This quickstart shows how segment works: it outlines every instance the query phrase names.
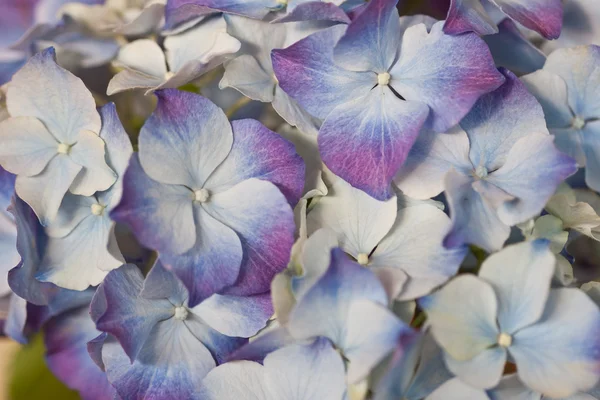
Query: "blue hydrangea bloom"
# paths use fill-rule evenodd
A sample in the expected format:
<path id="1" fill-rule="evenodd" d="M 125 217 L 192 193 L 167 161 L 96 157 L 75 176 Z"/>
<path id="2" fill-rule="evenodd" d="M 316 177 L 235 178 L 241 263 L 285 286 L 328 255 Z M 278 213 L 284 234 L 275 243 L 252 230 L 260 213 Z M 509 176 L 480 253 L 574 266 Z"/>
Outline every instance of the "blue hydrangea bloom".
<path id="1" fill-rule="evenodd" d="M 426 311 L 431 332 L 444 351 L 444 359 L 449 369 L 469 385 L 483 389 L 493 388 L 500 382 L 506 361 L 510 359 L 516 364 L 518 377 L 528 387 L 549 397 L 558 398 L 568 397 L 579 391 L 589 390 L 597 383 L 600 364 L 600 346 L 597 339 L 600 334 L 600 309 L 582 290 L 570 288 L 549 289 L 556 261 L 546 240 L 539 239 L 509 246 L 485 260 L 478 275 L 461 275 L 453 280 L 438 292 L 419 300 L 419 305 Z"/>
<path id="2" fill-rule="evenodd" d="M 190 307 L 188 292 L 178 279 L 157 262 L 145 280 L 137 266 L 129 264 L 110 272 L 97 290 L 91 305 L 91 314 L 98 330 L 108 333 L 92 343 L 90 351 L 95 354 L 99 364 L 103 365 L 109 380 L 122 398 L 189 398 L 198 389 L 202 378 L 234 350 L 246 342 L 246 338 L 254 335 L 265 325 L 272 312 L 269 295 L 246 297 L 214 295 L 194 307 Z"/>

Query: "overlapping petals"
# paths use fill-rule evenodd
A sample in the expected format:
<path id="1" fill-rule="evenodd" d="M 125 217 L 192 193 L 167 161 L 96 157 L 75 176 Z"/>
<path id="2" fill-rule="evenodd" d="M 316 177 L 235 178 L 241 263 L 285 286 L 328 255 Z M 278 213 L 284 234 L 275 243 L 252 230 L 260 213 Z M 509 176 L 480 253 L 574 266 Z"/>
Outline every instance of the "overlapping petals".
<path id="1" fill-rule="evenodd" d="M 125 188 L 121 204 L 111 213 L 114 218 L 129 225 L 143 244 L 164 253 L 165 266 L 181 278 L 190 292 L 190 304 L 197 304 L 212 294 L 228 288 L 228 293 L 239 295 L 259 294 L 268 290 L 273 275 L 285 267 L 293 241 L 294 229 L 292 210 L 284 194 L 294 203 L 302 192 L 304 166 L 291 145 L 267 129 L 250 121 L 238 121 L 232 128 L 222 111 L 205 98 L 186 93 L 166 90 L 159 93 L 159 106 L 141 131 L 139 157 L 133 157 L 125 176 Z M 258 163 L 256 156 L 263 156 Z M 260 146 L 260 152 L 252 151 Z M 241 197 L 247 201 L 239 203 Z"/>
<path id="2" fill-rule="evenodd" d="M 407 28 L 401 40 L 400 24 L 394 1 L 378 0 L 368 4 L 365 8 L 347 27 L 336 26 L 314 34 L 283 50 L 273 50 L 273 66 L 281 87 L 311 114 L 324 120 L 319 136 L 319 147 L 324 162 L 331 170 L 354 186 L 382 201 L 391 197 L 389 183 L 403 163 L 421 128 L 425 123 L 439 131 L 446 130 L 459 121 L 481 95 L 498 87 L 504 79 L 494 68 L 487 47 L 476 35 L 470 34 L 454 37 L 443 34 L 441 24 L 434 25 L 429 32 L 423 24 Z M 464 62 L 468 58 L 478 60 L 476 64 Z M 443 75 L 441 71 L 442 65 L 446 66 Z"/>

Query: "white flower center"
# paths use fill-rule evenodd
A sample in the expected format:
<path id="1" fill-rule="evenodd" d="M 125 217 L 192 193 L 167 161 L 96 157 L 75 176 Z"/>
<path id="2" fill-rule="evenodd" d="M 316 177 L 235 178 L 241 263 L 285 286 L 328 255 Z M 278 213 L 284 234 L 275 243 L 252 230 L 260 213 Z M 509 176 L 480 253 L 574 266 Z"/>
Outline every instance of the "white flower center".
<path id="1" fill-rule="evenodd" d="M 197 190 L 194 193 L 194 201 L 202 203 L 207 202 L 210 196 L 210 194 L 208 190 L 204 188 Z"/>
<path id="2" fill-rule="evenodd" d="M 369 258 L 368 254 L 364 253 L 360 253 L 357 258 L 357 260 L 359 264 L 364 266 L 368 264 L 369 262 Z"/>
<path id="3" fill-rule="evenodd" d="M 91 205 L 91 213 L 94 215 L 99 216 L 103 215 L 105 207 L 105 206 L 102 205 L 97 203 L 95 203 Z"/>
<path id="4" fill-rule="evenodd" d="M 383 86 L 388 85 L 391 77 L 389 73 L 387 72 L 382 73 L 378 74 L 377 79 L 378 85 L 382 85 Z"/>
<path id="5" fill-rule="evenodd" d="M 483 179 L 487 177 L 488 176 L 488 172 L 487 168 L 481 165 L 475 169 L 475 174 L 478 178 Z"/>
<path id="6" fill-rule="evenodd" d="M 188 312 L 187 308 L 183 306 L 177 306 L 179 307 L 175 307 L 175 309 L 174 318 L 182 321 L 187 319 L 189 313 Z"/>
<path id="7" fill-rule="evenodd" d="M 575 116 L 572 121 L 572 127 L 575 129 L 580 130 L 584 128 L 586 124 L 586 120 L 579 116 Z"/>
<path id="8" fill-rule="evenodd" d="M 68 144 L 63 143 L 59 143 L 57 147 L 57 152 L 60 154 L 69 154 L 70 150 L 72 146 Z"/>
<path id="9" fill-rule="evenodd" d="M 512 340 L 513 340 L 511 335 L 503 332 L 498 335 L 497 340 L 499 346 L 506 348 L 510 347 L 512 344 Z"/>

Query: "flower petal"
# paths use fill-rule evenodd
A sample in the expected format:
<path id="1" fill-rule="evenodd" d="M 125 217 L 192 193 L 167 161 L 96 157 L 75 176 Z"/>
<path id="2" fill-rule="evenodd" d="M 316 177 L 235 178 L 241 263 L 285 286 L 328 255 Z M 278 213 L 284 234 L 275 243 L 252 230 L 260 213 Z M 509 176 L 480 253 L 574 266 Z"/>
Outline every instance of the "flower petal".
<path id="1" fill-rule="evenodd" d="M 75 142 L 80 131 L 89 131 L 99 133 L 101 124 L 100 118 L 97 112 L 94 99 L 81 80 L 56 64 L 54 48 L 49 48 L 32 57 L 23 68 L 13 76 L 7 92 L 7 104 L 9 113 L 13 117 L 28 116 L 37 118 L 43 122 L 46 127 L 59 142 L 70 144 Z"/>
<path id="2" fill-rule="evenodd" d="M 498 299 L 498 321 L 501 331 L 511 334 L 536 322 L 542 315 L 547 298 L 555 266 L 556 260 L 549 248 L 549 242 L 544 239 L 539 239 L 509 246 L 487 258 L 481 267 L 479 277 L 491 284 L 495 291 Z"/>
<path id="3" fill-rule="evenodd" d="M 347 336 L 343 355 L 349 360 L 347 375 L 348 383 L 356 383 L 363 379 L 367 378 L 371 370 L 402 341 L 404 336 L 415 334 L 412 329 L 398 318 L 385 306 L 378 304 L 367 299 L 359 299 L 352 302 L 348 310 Z"/>
<path id="4" fill-rule="evenodd" d="M 431 110 L 427 125 L 438 132 L 443 132 L 455 125 L 467 114 L 480 96 L 497 88 L 504 82 L 504 78 L 497 70 L 487 46 L 483 40 L 474 33 L 468 33 L 457 36 L 445 35 L 442 31 L 443 22 L 437 22 L 429 32 L 423 23 L 407 29 L 403 38 L 401 51 L 399 59 L 390 72 L 392 79 L 390 83 L 399 94 L 409 101 L 417 101 L 427 104 Z"/>
<path id="5" fill-rule="evenodd" d="M 569 127 L 572 122 L 573 116 L 569 106 L 568 99 L 567 86 L 564 80 L 559 76 L 546 70 L 539 70 L 521 78 L 529 92 L 534 95 L 541 105 L 544 112 L 547 125 L 550 130 Z"/>
<path id="6" fill-rule="evenodd" d="M 44 341 L 46 348 L 46 361 L 50 370 L 64 383 L 70 388 L 79 391 L 85 400 L 100 400 L 113 397 L 116 393 L 114 388 L 109 383 L 105 373 L 93 362 L 88 353 L 87 342 L 97 337 L 100 333 L 96 329 L 94 324 L 89 315 L 87 307 L 83 307 L 52 319 L 44 326 Z"/>
<path id="7" fill-rule="evenodd" d="M 501 379 L 507 359 L 507 350 L 499 346 L 495 346 L 486 349 L 471 359 L 463 361 L 456 360 L 446 354 L 444 358 L 447 366 L 450 371 L 457 376 L 464 382 L 475 388 L 484 389 L 490 389 L 496 386 Z"/>
<path id="8" fill-rule="evenodd" d="M 450 227 L 451 222 L 447 215 L 437 207 L 429 204 L 423 204 L 410 207 L 400 208 L 393 225 L 386 237 L 381 240 L 370 258 L 369 266 L 375 270 L 382 268 L 389 267 L 403 271 L 408 277 L 397 297 L 400 300 L 414 299 L 430 293 L 436 287 L 445 282 L 456 273 L 466 254 L 467 249 L 463 246 L 452 248 L 444 248 L 443 240 Z"/>
<path id="9" fill-rule="evenodd" d="M 510 232 L 510 227 L 500 220 L 495 209 L 473 186 L 473 178 L 464 175 L 452 170 L 446 175 L 445 182 L 447 199 L 450 207 L 452 223 L 452 228 L 444 240 L 444 246 L 451 248 L 467 243 L 475 244 L 489 252 L 501 249 L 504 243 L 508 239 Z"/>
<path id="10" fill-rule="evenodd" d="M 457 378 L 449 380 L 428 396 L 426 400 L 462 400 L 466 399 L 473 400 L 489 400 L 489 398 L 484 391 L 472 387 Z"/>
<path id="11" fill-rule="evenodd" d="M 121 48 L 115 62 L 120 65 L 126 68 L 154 78 L 164 79 L 167 72 L 165 57 L 163 52 L 159 45 L 154 40 L 146 39 L 141 39 L 128 43 Z"/>
<path id="12" fill-rule="evenodd" d="M 600 121 L 595 121 L 587 124 L 583 132 L 583 150 L 585 154 L 586 162 L 586 166 L 585 179 L 588 186 L 596 191 L 600 191 L 600 141 L 599 137 L 600 129 Z"/>
<path id="13" fill-rule="evenodd" d="M 393 92 L 386 87 L 378 86 L 364 96 L 339 106 L 334 109 L 324 122 L 319 132 L 318 140 L 321 157 L 329 169 L 353 186 L 366 192 L 377 200 L 387 200 L 393 195 L 389 185 L 405 160 L 428 114 L 427 106 L 421 102 L 404 101 L 395 96 Z"/>
<path id="14" fill-rule="evenodd" d="M 2 141 L 2 146 L 0 150 L 0 162 L 3 168 L 17 175 L 32 176 L 39 174 L 57 153 L 58 142 L 46 128 L 39 119 L 32 117 L 12 117 L 0 123 L 0 138 Z"/>
<path id="15" fill-rule="evenodd" d="M 281 87 L 293 98 L 311 114 L 319 118 L 323 119 L 337 106 L 367 94 L 372 87 L 377 83 L 377 76 L 371 72 L 355 72 L 344 69 L 336 65 L 333 60 L 334 46 L 345 31 L 345 25 L 338 25 L 315 33 L 285 49 L 273 50 L 272 55 L 273 69 Z"/>
<path id="16" fill-rule="evenodd" d="M 268 320 L 273 314 L 273 307 L 271 303 L 270 293 L 251 296 L 240 296 L 220 295 L 216 294 L 207 299 L 193 308 L 193 312 L 214 329 L 225 335 L 235 337 L 251 337 L 257 334 L 257 332 L 265 327 Z"/>
<path id="17" fill-rule="evenodd" d="M 288 262 L 294 239 L 295 226 L 293 212 L 287 201 L 276 186 L 269 182 L 253 178 L 241 182 L 225 191 L 214 194 L 209 201 L 203 204 L 205 210 L 214 218 L 234 230 L 240 238 L 244 255 L 238 279 L 234 286 L 228 289 L 225 293 L 233 295 L 249 295 L 267 292 L 274 275 L 284 269 Z M 239 199 L 245 199 L 242 203 Z"/>
<path id="18" fill-rule="evenodd" d="M 496 25 L 487 13 L 480 0 L 451 0 L 450 7 L 443 29 L 446 34 L 456 35 L 472 31 L 482 35 L 490 35 L 498 32 Z"/>
<path id="19" fill-rule="evenodd" d="M 568 397 L 578 391 L 590 390 L 597 382 L 600 369 L 600 350 L 598 340 L 600 333 L 600 311 L 597 305 L 583 292 L 577 289 L 555 289 L 550 292 L 544 314 L 539 322 L 518 332 L 514 336 L 513 345 L 508 349 L 518 365 L 518 376 L 527 386 L 552 398 Z"/>
<path id="20" fill-rule="evenodd" d="M 17 177 L 15 186 L 16 192 L 23 200 L 29 204 L 36 213 L 42 225 L 48 225 L 56 216 L 62 200 L 70 186 L 82 169 L 82 167 L 74 162 L 66 155 L 59 154 L 52 159 L 41 173 L 33 177 L 21 176 Z"/>
<path id="21" fill-rule="evenodd" d="M 209 191 L 223 191 L 251 178 L 255 178 L 270 182 L 277 186 L 286 197 L 292 206 L 296 204 L 302 195 L 304 183 L 305 167 L 303 159 L 297 154 L 293 144 L 279 135 L 273 132 L 257 121 L 250 119 L 232 121 L 233 135 L 233 146 L 228 156 L 208 179 L 205 185 Z"/>
<path id="22" fill-rule="evenodd" d="M 144 171 L 141 166 L 137 155 L 134 155 L 124 176 L 124 192 L 120 203 L 113 210 L 110 215 L 115 221 L 124 223 L 128 225 L 143 245 L 170 253 L 181 254 L 192 248 L 196 240 L 196 231 L 193 214 L 193 204 L 190 190 L 182 186 L 162 184 L 151 179 Z"/>
<path id="23" fill-rule="evenodd" d="M 502 204 L 498 209 L 498 215 L 501 220 L 508 225 L 514 225 L 523 222 L 539 213 L 555 191 L 559 184 L 578 170 L 575 161 L 557 150 L 553 143 L 553 136 L 539 133 L 534 133 L 518 140 L 508 153 L 505 164 L 490 175 L 487 181 L 516 198 Z"/>
<path id="24" fill-rule="evenodd" d="M 474 167 L 483 166 L 489 171 L 493 171 L 499 168 L 506 162 L 509 152 L 518 140 L 532 133 L 547 134 L 546 123 L 542 109 L 535 98 L 512 72 L 504 69 L 500 69 L 506 79 L 503 85 L 494 91 L 481 97 L 470 111 L 460 123 L 461 127 L 467 132 L 470 144 L 470 158 Z"/>
<path id="25" fill-rule="evenodd" d="M 385 202 L 376 200 L 360 190 L 354 188 L 341 179 L 337 179 L 329 189 L 327 196 L 321 197 L 307 215 L 307 228 L 309 236 L 321 228 L 326 228 L 335 232 L 339 242 L 339 246 L 345 251 L 357 259 L 360 254 L 370 255 L 378 244 L 388 233 L 396 218 L 397 204 L 397 198 L 393 197 Z"/>
<path id="26" fill-rule="evenodd" d="M 460 127 L 456 126 L 446 133 L 440 134 L 430 130 L 426 130 L 420 133 L 408 156 L 406 161 L 394 179 L 395 184 L 406 194 L 416 199 L 427 199 L 435 197 L 444 190 L 444 177 L 453 168 L 460 172 L 469 173 L 473 168 L 468 156 L 469 150 L 469 141 L 467 135 Z"/>
<path id="27" fill-rule="evenodd" d="M 196 242 L 192 248 L 185 253 L 172 255 L 167 253 L 160 254 L 164 267 L 171 271 L 181 280 L 188 290 L 189 294 L 189 305 L 193 307 L 223 289 L 234 284 L 238 277 L 243 256 L 242 245 L 238 236 L 232 229 L 215 219 L 200 207 L 196 207 L 194 213 L 196 229 Z"/>
<path id="28" fill-rule="evenodd" d="M 50 238 L 47 243 L 45 252 L 35 278 L 42 282 L 51 282 L 61 287 L 73 290 L 83 290 L 91 286 L 96 286 L 101 283 L 110 270 L 120 267 L 126 261 L 122 258 L 116 259 L 108 250 L 109 236 L 114 233 L 111 229 L 112 223 L 108 216 L 98 216 L 90 214 L 66 236 L 61 238 Z"/>
<path id="29" fill-rule="evenodd" d="M 123 348 L 129 359 L 133 362 L 140 357 L 144 357 L 144 348 L 148 347 L 145 341 L 152 340 L 153 332 L 158 324 L 162 321 L 173 316 L 173 305 L 166 299 L 149 300 L 138 296 L 142 289 L 143 277 L 140 271 L 135 265 L 129 264 L 108 273 L 91 303 L 92 316 L 96 307 L 102 309 L 101 315 L 97 315 L 96 324 L 97 329 L 115 336 Z M 109 373 L 110 381 L 114 380 Z M 107 372 L 111 368 L 107 366 Z"/>
<path id="30" fill-rule="evenodd" d="M 83 167 L 73 182 L 69 189 L 71 193 L 87 196 L 91 196 L 97 191 L 102 191 L 108 189 L 116 180 L 117 176 L 106 163 L 104 141 L 96 134 L 90 131 L 81 131 L 78 136 L 77 142 L 71 149 L 69 156 L 73 162 Z"/>
<path id="31" fill-rule="evenodd" d="M 484 281 L 472 275 L 461 275 L 450 282 L 437 292 L 419 300 L 418 304 L 427 314 L 428 320 L 433 336 L 445 351 L 454 359 L 465 361 L 471 360 L 489 347 L 495 345 L 497 341 L 498 329 L 496 322 L 496 316 L 498 305 L 497 298 L 491 285 Z"/>
<path id="32" fill-rule="evenodd" d="M 141 131 L 139 141 L 139 158 L 144 171 L 153 179 L 161 183 L 185 185 L 193 190 L 201 189 L 212 172 L 227 156 L 231 149 L 233 138 L 230 125 L 223 111 L 206 98 L 188 92 L 166 89 L 156 93 L 158 100 L 157 108 L 146 121 Z"/>
<path id="33" fill-rule="evenodd" d="M 369 2 L 362 12 L 349 24 L 347 29 L 334 48 L 334 60 L 337 65 L 352 71 L 370 71 L 378 73 L 387 72 L 397 57 L 400 45 L 400 24 L 399 15 L 396 7 L 398 0 L 375 0 Z"/>
<path id="34" fill-rule="evenodd" d="M 290 316 L 288 329 L 293 336 L 299 339 L 323 336 L 333 341 L 335 345 L 344 351 L 348 342 L 347 321 L 352 302 L 361 299 L 366 299 L 382 304 L 387 304 L 387 295 L 382 285 L 373 273 L 352 261 L 348 257 L 341 249 L 337 248 L 331 251 L 331 262 L 327 271 L 297 304 Z"/>
<path id="35" fill-rule="evenodd" d="M 547 39 L 557 39 L 561 32 L 563 13 L 563 9 L 561 0 L 494 0 L 495 4 L 505 13 L 524 26 L 539 33 Z"/>

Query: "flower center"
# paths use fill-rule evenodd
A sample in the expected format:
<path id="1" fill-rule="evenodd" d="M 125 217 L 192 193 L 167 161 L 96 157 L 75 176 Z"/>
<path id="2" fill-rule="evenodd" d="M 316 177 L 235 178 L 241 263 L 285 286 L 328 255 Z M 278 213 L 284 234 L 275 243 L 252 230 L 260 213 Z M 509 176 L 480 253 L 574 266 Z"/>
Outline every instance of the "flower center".
<path id="1" fill-rule="evenodd" d="M 512 340 L 513 340 L 511 335 L 503 332 L 498 335 L 497 339 L 498 345 L 504 348 L 509 348 L 512 344 Z"/>
<path id="2" fill-rule="evenodd" d="M 187 319 L 189 313 L 188 312 L 187 308 L 183 306 L 176 306 L 175 309 L 174 318 L 182 321 Z"/>
<path id="3" fill-rule="evenodd" d="M 175 73 L 171 71 L 167 71 L 164 76 L 165 80 L 168 80 L 172 78 L 175 74 Z"/>
<path id="4" fill-rule="evenodd" d="M 586 124 L 586 123 L 585 119 L 579 116 L 575 116 L 572 121 L 572 127 L 575 129 L 580 130 L 584 128 Z"/>
<path id="5" fill-rule="evenodd" d="M 207 202 L 210 196 L 210 194 L 208 190 L 204 188 L 194 191 L 194 201 L 202 203 Z"/>
<path id="6" fill-rule="evenodd" d="M 383 86 L 388 85 L 391 78 L 390 74 L 387 72 L 382 73 L 378 74 L 377 79 L 378 85 L 382 85 Z"/>
<path id="7" fill-rule="evenodd" d="M 357 258 L 357 260 L 359 264 L 364 266 L 368 264 L 369 262 L 369 258 L 368 254 L 364 253 L 360 253 Z"/>
<path id="8" fill-rule="evenodd" d="M 105 206 L 102 205 L 97 203 L 95 203 L 91 205 L 91 213 L 94 215 L 99 216 L 103 215 L 105 207 Z"/>
<path id="9" fill-rule="evenodd" d="M 475 170 L 475 174 L 478 178 L 483 179 L 487 177 L 488 175 L 488 171 L 486 167 L 479 165 Z"/>
<path id="10" fill-rule="evenodd" d="M 57 147 L 57 152 L 60 154 L 69 154 L 72 146 L 68 144 L 63 143 L 59 143 Z"/>

